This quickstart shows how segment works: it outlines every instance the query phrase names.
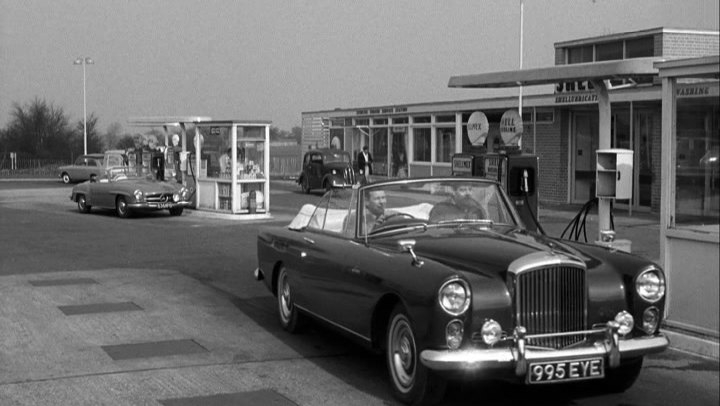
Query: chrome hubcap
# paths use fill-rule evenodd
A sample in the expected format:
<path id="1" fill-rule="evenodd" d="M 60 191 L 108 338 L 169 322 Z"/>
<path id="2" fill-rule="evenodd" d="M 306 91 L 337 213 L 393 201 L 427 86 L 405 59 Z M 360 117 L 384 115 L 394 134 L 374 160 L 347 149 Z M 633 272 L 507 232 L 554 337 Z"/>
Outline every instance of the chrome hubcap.
<path id="1" fill-rule="evenodd" d="M 408 391 L 412 386 L 414 382 L 416 362 L 415 357 L 415 345 L 412 331 L 406 319 L 397 319 L 392 329 L 391 336 L 391 340 L 389 348 L 393 373 L 393 377 L 399 389 L 403 391 Z"/>

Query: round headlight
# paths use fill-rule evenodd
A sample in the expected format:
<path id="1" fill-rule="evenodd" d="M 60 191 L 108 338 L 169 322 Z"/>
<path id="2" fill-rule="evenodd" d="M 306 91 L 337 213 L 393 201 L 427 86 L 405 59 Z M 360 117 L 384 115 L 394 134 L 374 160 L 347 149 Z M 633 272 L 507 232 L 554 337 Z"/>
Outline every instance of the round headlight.
<path id="1" fill-rule="evenodd" d="M 180 193 L 177 192 L 173 194 L 173 201 L 176 202 L 180 201 L 181 198 Z"/>
<path id="2" fill-rule="evenodd" d="M 634 326 L 634 319 L 632 315 L 626 311 L 621 311 L 615 316 L 615 320 L 619 325 L 618 333 L 622 336 L 624 336 L 631 332 Z"/>
<path id="3" fill-rule="evenodd" d="M 488 345 L 493 345 L 501 339 L 502 335 L 502 330 L 500 324 L 494 320 L 490 319 L 485 322 L 482 327 L 481 331 L 483 342 Z"/>
<path id="4" fill-rule="evenodd" d="M 646 309 L 643 313 L 642 328 L 647 334 L 654 334 L 658 327 L 660 319 L 659 309 L 655 307 L 651 307 Z"/>
<path id="5" fill-rule="evenodd" d="M 452 279 L 443 284 L 439 291 L 439 303 L 444 310 L 451 315 L 456 316 L 465 312 L 468 308 L 470 304 L 470 292 L 469 288 L 465 282 L 459 279 Z"/>
<path id="6" fill-rule="evenodd" d="M 135 190 L 133 194 L 136 201 L 142 201 L 144 197 L 143 193 L 142 191 L 138 189 L 139 190 Z"/>
<path id="7" fill-rule="evenodd" d="M 337 175 L 337 170 L 335 169 L 333 169 L 332 172 L 333 175 Z"/>
<path id="8" fill-rule="evenodd" d="M 665 280 L 662 272 L 654 268 L 651 268 L 638 275 L 636 279 L 635 285 L 638 295 L 648 302 L 653 303 L 663 298 L 665 293 Z"/>
<path id="9" fill-rule="evenodd" d="M 457 350 L 460 346 L 462 342 L 464 329 L 463 324 L 460 320 L 452 320 L 446 327 L 446 340 L 449 350 Z"/>

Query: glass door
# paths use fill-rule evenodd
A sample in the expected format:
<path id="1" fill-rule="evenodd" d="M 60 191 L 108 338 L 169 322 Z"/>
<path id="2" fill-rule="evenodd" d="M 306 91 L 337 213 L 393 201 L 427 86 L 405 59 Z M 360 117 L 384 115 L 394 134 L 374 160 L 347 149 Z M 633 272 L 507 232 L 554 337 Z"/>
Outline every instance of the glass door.
<path id="1" fill-rule="evenodd" d="M 391 177 L 404 178 L 408 176 L 407 142 L 408 134 L 407 127 L 392 127 L 391 154 Z"/>
<path id="2" fill-rule="evenodd" d="M 589 112 L 575 112 L 573 115 L 572 126 L 572 138 L 573 142 L 572 163 L 573 167 L 572 180 L 573 189 L 572 201 L 575 203 L 584 203 L 595 197 L 595 173 L 596 169 L 595 156 L 595 152 L 598 148 L 599 132 L 598 128 L 599 124 L 598 114 Z"/>
<path id="3" fill-rule="evenodd" d="M 389 161 L 388 157 L 389 153 L 388 142 L 388 127 L 382 128 L 372 128 L 372 139 L 370 149 L 373 161 L 373 176 L 377 176 L 388 177 Z"/>

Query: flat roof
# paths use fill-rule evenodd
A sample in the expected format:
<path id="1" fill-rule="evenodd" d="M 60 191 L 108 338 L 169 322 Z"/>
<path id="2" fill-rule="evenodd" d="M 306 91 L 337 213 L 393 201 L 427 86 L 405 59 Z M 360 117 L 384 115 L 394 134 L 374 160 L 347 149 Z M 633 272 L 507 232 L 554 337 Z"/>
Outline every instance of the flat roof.
<path id="1" fill-rule="evenodd" d="M 272 124 L 272 121 L 268 120 L 255 120 L 233 119 L 229 119 L 225 120 L 214 120 L 198 122 L 194 123 L 198 126 L 226 125 L 234 125 L 257 126 L 263 126 Z"/>
<path id="2" fill-rule="evenodd" d="M 656 62 L 655 67 L 659 69 L 659 77 L 681 77 L 704 78 L 709 78 L 720 79 L 720 55 L 679 59 Z"/>
<path id="3" fill-rule="evenodd" d="M 558 65 L 550 67 L 486 73 L 456 76 L 452 76 L 449 81 L 448 86 L 454 88 L 495 88 L 554 84 L 564 82 L 595 80 L 620 79 L 638 77 L 650 77 L 658 75 L 658 70 L 653 64 L 663 60 L 662 58 L 648 57 L 643 58 L 562 65 Z"/>
<path id="4" fill-rule="evenodd" d="M 178 125 L 181 123 L 194 123 L 212 120 L 212 118 L 207 116 L 147 116 L 143 117 L 132 117 L 128 118 L 129 124 L 135 126 L 155 126 Z"/>

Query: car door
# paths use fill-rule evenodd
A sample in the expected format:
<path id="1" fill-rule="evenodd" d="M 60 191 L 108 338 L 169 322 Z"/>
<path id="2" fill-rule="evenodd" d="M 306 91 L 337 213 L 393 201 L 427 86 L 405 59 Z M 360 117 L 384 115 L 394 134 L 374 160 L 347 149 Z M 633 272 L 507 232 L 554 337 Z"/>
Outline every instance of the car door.
<path id="1" fill-rule="evenodd" d="M 333 189 L 325 197 L 311 218 L 302 241 L 302 265 L 299 269 L 303 293 L 296 296 L 296 302 L 303 308 L 364 339 L 369 339 L 369 329 L 372 307 L 381 291 L 380 279 L 367 272 L 371 263 L 382 261 L 382 254 L 375 249 L 370 249 L 363 243 L 349 237 L 348 224 L 354 222 L 349 210 L 349 202 L 346 198 L 352 191 L 345 189 Z"/>
<path id="2" fill-rule="evenodd" d="M 71 179 L 78 181 L 82 180 L 87 179 L 85 173 L 87 169 L 87 156 L 81 156 L 76 159 L 73 165 L 68 168 L 67 171 Z"/>

